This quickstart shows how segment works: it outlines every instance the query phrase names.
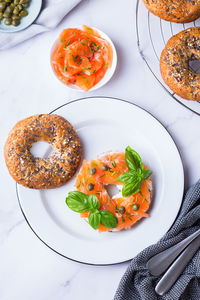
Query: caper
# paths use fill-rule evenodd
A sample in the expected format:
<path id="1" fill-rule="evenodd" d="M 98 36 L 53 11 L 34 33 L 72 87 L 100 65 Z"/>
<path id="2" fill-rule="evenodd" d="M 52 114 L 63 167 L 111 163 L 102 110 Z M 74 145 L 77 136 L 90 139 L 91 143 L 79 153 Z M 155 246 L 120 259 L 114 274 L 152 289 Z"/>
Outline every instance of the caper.
<path id="1" fill-rule="evenodd" d="M 91 174 L 89 175 L 94 175 L 96 172 L 96 168 L 91 168 L 93 169 L 90 169 L 89 173 Z"/>
<path id="2" fill-rule="evenodd" d="M 20 17 L 24 17 L 28 15 L 28 14 L 27 10 L 23 9 L 20 13 L 20 15 L 19 13 Z"/>
<path id="3" fill-rule="evenodd" d="M 88 191 L 92 191 L 94 188 L 94 184 L 90 183 L 87 185 L 87 187 Z"/>
<path id="4" fill-rule="evenodd" d="M 19 20 L 21 18 L 19 16 L 15 15 L 13 15 L 12 18 L 12 20 Z"/>
<path id="5" fill-rule="evenodd" d="M 11 13 L 12 12 L 12 8 L 9 6 L 5 9 L 5 13 Z"/>
<path id="6" fill-rule="evenodd" d="M 20 4 L 29 4 L 30 1 L 26 0 L 20 0 L 19 3 Z"/>
<path id="7" fill-rule="evenodd" d="M 118 210 L 120 214 L 124 214 L 126 210 L 124 206 L 120 206 Z"/>
<path id="8" fill-rule="evenodd" d="M 3 15 L 4 18 L 9 18 L 10 17 L 10 13 L 8 13 L 4 12 Z"/>
<path id="9" fill-rule="evenodd" d="M 18 15 L 19 13 L 19 11 L 17 7 L 15 7 L 13 11 L 14 16 L 15 15 Z"/>
<path id="10" fill-rule="evenodd" d="M 107 171 L 108 170 L 108 166 L 106 165 L 102 165 L 101 168 L 103 171 Z"/>
<path id="11" fill-rule="evenodd" d="M 5 25 L 11 25 L 12 20 L 10 19 L 12 18 L 6 18 L 4 22 Z"/>
<path id="12" fill-rule="evenodd" d="M 139 204 L 135 203 L 134 204 L 132 207 L 132 210 L 135 211 L 139 210 L 140 206 Z"/>
<path id="13" fill-rule="evenodd" d="M 12 25 L 14 26 L 18 26 L 20 22 L 20 20 L 12 20 Z"/>
<path id="14" fill-rule="evenodd" d="M 28 11 L 26 9 L 29 5 L 30 4 L 30 0 L 0 0 L 0 20 L 3 18 L 5 18 L 4 23 L 5 25 L 9 25 L 18 26 L 22 17 L 26 17 L 28 15 Z"/>
<path id="15" fill-rule="evenodd" d="M 21 4 L 23 8 L 27 8 L 29 5 L 29 3 L 25 3 Z"/>
<path id="16" fill-rule="evenodd" d="M 1 12 L 4 11 L 5 7 L 6 7 L 6 3 L 2 2 L 4 3 L 0 3 L 0 10 Z"/>
<path id="17" fill-rule="evenodd" d="M 23 6 L 19 4 L 20 5 L 17 5 L 18 10 L 21 11 L 23 8 Z"/>

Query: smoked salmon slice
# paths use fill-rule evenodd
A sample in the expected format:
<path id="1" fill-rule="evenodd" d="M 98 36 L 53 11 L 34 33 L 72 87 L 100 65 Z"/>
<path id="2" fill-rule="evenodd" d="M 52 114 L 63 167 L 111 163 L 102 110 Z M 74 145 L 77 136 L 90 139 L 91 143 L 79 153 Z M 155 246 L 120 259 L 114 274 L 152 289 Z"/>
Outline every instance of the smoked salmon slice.
<path id="1" fill-rule="evenodd" d="M 100 222 L 97 228 L 99 232 L 110 231 L 119 231 L 130 228 L 134 224 L 140 219 L 148 216 L 147 211 L 150 205 L 152 192 L 152 183 L 150 177 L 152 172 L 146 168 L 146 166 L 138 159 L 134 160 L 130 153 L 136 153 L 136 159 L 138 154 L 128 146 L 126 149 L 126 153 L 120 152 L 112 152 L 106 153 L 93 160 L 87 161 L 84 160 L 81 168 L 76 178 L 75 184 L 77 191 L 88 196 L 95 195 L 99 202 L 99 210 L 107 211 L 115 216 L 118 225 L 114 228 L 103 226 Z M 109 194 L 107 189 L 108 185 L 116 185 L 118 188 L 118 193 L 112 197 Z M 80 216 L 86 219 L 90 216 L 90 212 L 86 210 L 81 212 Z M 123 190 L 126 185 L 127 190 Z M 129 190 L 129 185 L 131 189 Z"/>
<path id="2" fill-rule="evenodd" d="M 112 67 L 113 53 L 112 48 L 109 42 L 100 36 L 97 31 L 83 24 L 82 29 L 74 28 L 64 29 L 60 35 L 58 40 L 55 44 L 51 56 L 51 64 L 54 71 L 56 75 L 64 84 L 69 85 L 74 85 L 85 91 L 89 90 L 101 80 L 105 75 L 108 69 Z"/>

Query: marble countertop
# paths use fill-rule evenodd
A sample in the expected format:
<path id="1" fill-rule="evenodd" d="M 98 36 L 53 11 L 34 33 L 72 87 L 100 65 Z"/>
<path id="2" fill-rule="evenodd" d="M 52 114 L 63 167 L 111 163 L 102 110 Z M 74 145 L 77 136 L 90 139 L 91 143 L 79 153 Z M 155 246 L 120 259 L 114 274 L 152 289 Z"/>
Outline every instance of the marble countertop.
<path id="1" fill-rule="evenodd" d="M 196 182 L 200 176 L 200 117 L 187 110 L 174 101 L 161 87 L 154 79 L 139 55 L 136 42 L 135 15 L 135 1 L 131 0 L 124 1 L 108 0 L 83 0 L 81 4 L 70 13 L 55 30 L 36 37 L 12 49 L 0 52 L 0 99 L 1 103 L 0 116 L 0 153 L 1 167 L 0 171 L 1 193 L 0 216 L 0 280 L 1 284 L 0 293 L 0 299 L 5 300 L 27 299 L 32 300 L 64 300 L 85 299 L 89 300 L 112 299 L 119 282 L 129 263 L 125 263 L 106 267 L 89 266 L 70 261 L 56 254 L 46 247 L 31 231 L 24 219 L 18 205 L 15 189 L 15 184 L 6 169 L 3 157 L 3 145 L 6 139 L 8 132 L 17 121 L 31 115 L 38 113 L 47 113 L 59 106 L 73 99 L 83 97 L 85 94 L 75 91 L 69 90 L 55 78 L 50 68 L 49 55 L 51 46 L 61 30 L 66 27 L 72 27 L 78 24 L 86 24 L 97 27 L 108 34 L 116 45 L 118 56 L 118 64 L 116 72 L 109 83 L 95 92 L 88 92 L 88 96 L 98 95 L 118 97 L 135 103 L 152 113 L 167 129 L 175 141 L 183 160 L 185 175 L 185 189 Z"/>

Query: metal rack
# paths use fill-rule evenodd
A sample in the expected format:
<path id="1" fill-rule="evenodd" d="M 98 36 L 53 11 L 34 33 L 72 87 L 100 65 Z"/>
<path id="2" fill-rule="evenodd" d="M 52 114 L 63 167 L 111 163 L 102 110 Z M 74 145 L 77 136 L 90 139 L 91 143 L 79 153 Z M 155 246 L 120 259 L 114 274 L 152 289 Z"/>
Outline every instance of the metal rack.
<path id="1" fill-rule="evenodd" d="M 170 37 L 179 32 L 190 27 L 195 26 L 200 26 L 200 18 L 194 22 L 185 24 L 179 24 L 165 21 L 155 16 L 147 10 L 142 0 L 137 0 L 136 7 L 136 24 L 137 42 L 139 51 L 142 58 L 145 62 L 151 72 L 160 84 L 165 90 L 174 100 L 187 109 L 200 116 L 200 103 L 196 101 L 185 100 L 180 97 L 171 91 L 169 87 L 165 84 L 161 76 L 160 72 L 159 63 L 161 51 L 162 51 Z M 190 62 L 190 69 L 197 73 L 200 73 L 200 65 L 199 61 Z"/>

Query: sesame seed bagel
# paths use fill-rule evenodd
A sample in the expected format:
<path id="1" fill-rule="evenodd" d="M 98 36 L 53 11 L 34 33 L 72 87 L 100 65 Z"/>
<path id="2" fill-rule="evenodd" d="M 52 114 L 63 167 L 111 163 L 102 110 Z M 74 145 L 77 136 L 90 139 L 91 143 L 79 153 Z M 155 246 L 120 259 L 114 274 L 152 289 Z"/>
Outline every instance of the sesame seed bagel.
<path id="1" fill-rule="evenodd" d="M 165 82 L 170 88 L 172 91 L 184 99 L 200 101 L 200 75 L 190 70 L 189 65 L 189 61 L 196 60 L 200 60 L 200 27 L 193 27 L 180 32 L 171 38 L 170 38 L 166 45 L 161 54 L 160 61 L 160 69 L 162 77 Z"/>
<path id="2" fill-rule="evenodd" d="M 54 188 L 62 185 L 68 181 L 75 173 L 80 163 L 82 152 L 82 147 L 80 141 L 76 132 L 70 123 L 62 117 L 55 114 L 39 114 L 27 118 L 17 123 L 11 130 L 5 143 L 4 150 L 5 161 L 9 172 L 16 182 L 26 187 L 36 189 L 45 189 Z M 32 155 L 30 151 L 33 144 L 39 141 L 44 141 L 48 143 L 53 147 L 54 151 L 48 158 L 39 158 Z"/>
<path id="3" fill-rule="evenodd" d="M 164 20 L 179 23 L 186 23 L 191 22 L 195 20 L 200 17 L 200 0 L 143 0 L 144 3 L 148 10 L 157 16 Z"/>

